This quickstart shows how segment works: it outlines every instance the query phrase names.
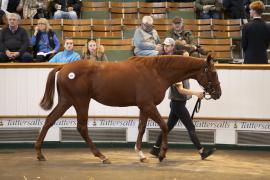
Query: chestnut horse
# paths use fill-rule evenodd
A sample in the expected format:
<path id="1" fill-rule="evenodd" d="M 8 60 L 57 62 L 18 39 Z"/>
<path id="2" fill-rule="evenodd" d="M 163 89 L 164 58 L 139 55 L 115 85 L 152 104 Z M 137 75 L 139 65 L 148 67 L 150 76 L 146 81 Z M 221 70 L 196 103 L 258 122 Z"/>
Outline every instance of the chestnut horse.
<path id="1" fill-rule="evenodd" d="M 95 146 L 88 134 L 88 129 L 87 125 L 89 104 L 92 98 L 102 104 L 110 106 L 138 106 L 140 111 L 137 141 L 135 145 L 135 149 L 138 153 L 141 161 L 144 162 L 146 158 L 141 150 L 142 140 L 148 118 L 154 120 L 160 127 L 163 134 L 162 139 L 163 141 L 159 160 L 162 161 L 166 154 L 167 148 L 167 139 L 168 129 L 156 107 L 164 98 L 166 90 L 173 84 L 191 78 L 196 79 L 201 86 L 203 86 L 205 91 L 210 94 L 213 99 L 218 99 L 221 95 L 221 89 L 216 70 L 209 54 L 206 60 L 198 58 L 172 55 L 173 56 L 139 57 L 132 57 L 126 61 L 118 62 L 97 62 L 85 60 L 77 61 L 56 67 L 49 73 L 44 96 L 40 104 L 43 109 L 48 110 L 52 108 L 55 89 L 55 74 L 59 71 L 57 78 L 58 103 L 51 113 L 47 117 L 44 125 L 37 139 L 35 146 L 38 160 L 46 160 L 41 151 L 41 147 L 48 129 L 73 105 L 77 114 L 77 129 L 90 148 L 93 154 L 101 159 L 103 163 L 111 163 Z"/>

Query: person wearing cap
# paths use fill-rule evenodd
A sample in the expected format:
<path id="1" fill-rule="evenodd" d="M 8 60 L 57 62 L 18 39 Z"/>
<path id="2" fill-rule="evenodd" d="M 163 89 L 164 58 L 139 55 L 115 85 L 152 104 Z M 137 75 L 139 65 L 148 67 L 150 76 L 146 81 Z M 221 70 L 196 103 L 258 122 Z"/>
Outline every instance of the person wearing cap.
<path id="1" fill-rule="evenodd" d="M 222 4 L 218 1 L 220 0 L 196 0 L 195 5 L 196 10 L 198 11 L 201 19 L 219 19 L 220 17 L 220 13 L 222 8 Z"/>
<path id="2" fill-rule="evenodd" d="M 142 22 L 141 26 L 136 29 L 134 35 L 133 40 L 134 38 L 134 47 L 135 45 L 134 54 L 137 56 L 155 56 L 159 54 L 161 52 L 162 48 L 161 44 L 160 43 L 160 38 L 157 32 L 153 27 L 153 18 L 150 16 L 144 16 L 142 20 Z"/>
<path id="3" fill-rule="evenodd" d="M 196 51 L 201 54 L 204 55 L 205 55 L 208 53 L 201 48 L 198 45 L 194 44 L 193 39 L 192 32 L 188 30 L 184 30 L 184 22 L 183 18 L 179 17 L 175 17 L 172 22 L 172 27 L 167 33 L 167 37 L 170 37 L 174 39 L 175 40 L 180 40 L 182 44 L 183 45 L 184 45 L 186 50 L 187 50 L 189 54 L 191 54 Z"/>
<path id="4" fill-rule="evenodd" d="M 261 16 L 265 8 L 263 2 L 259 1 L 255 1 L 250 4 L 250 17 L 254 19 L 249 22 L 250 23 L 245 24 L 242 30 L 242 46 L 244 53 L 244 63 L 247 64 L 266 64 L 268 63 L 267 52 L 267 48 L 269 47 L 270 41 L 270 26 L 263 20 Z"/>
<path id="5" fill-rule="evenodd" d="M 175 40 L 171 38 L 165 38 L 165 39 L 162 45 L 163 45 L 163 50 L 161 54 L 164 55 L 171 55 L 175 52 L 174 51 Z"/>
<path id="6" fill-rule="evenodd" d="M 204 94 L 203 91 L 194 91 L 189 89 L 190 85 L 189 84 L 189 80 L 185 80 L 175 84 L 170 87 L 169 95 L 169 99 L 171 99 L 170 106 L 170 112 L 169 117 L 167 123 L 169 133 L 174 127 L 177 123 L 179 118 L 188 131 L 191 140 L 195 146 L 198 150 L 202 160 L 214 153 L 215 149 L 207 149 L 203 148 L 196 134 L 194 125 L 188 110 L 187 111 L 186 104 L 187 100 L 191 98 L 192 94 L 196 96 L 200 99 L 204 98 Z M 182 45 L 180 40 L 175 41 L 171 38 L 166 38 L 163 43 L 164 47 L 164 55 L 173 55 L 171 54 L 188 56 L 188 53 L 182 49 Z M 161 131 L 158 137 L 155 144 L 149 153 L 158 158 L 160 151 L 160 147 L 162 140 L 162 134 Z"/>

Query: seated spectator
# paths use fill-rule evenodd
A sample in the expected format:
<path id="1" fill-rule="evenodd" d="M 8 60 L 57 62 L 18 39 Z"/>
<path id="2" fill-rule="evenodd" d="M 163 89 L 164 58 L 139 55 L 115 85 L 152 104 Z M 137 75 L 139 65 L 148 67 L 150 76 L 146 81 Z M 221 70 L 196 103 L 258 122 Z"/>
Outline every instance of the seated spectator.
<path id="1" fill-rule="evenodd" d="M 104 46 L 100 45 L 97 45 L 96 41 L 94 40 L 88 39 L 87 43 L 82 56 L 82 59 L 87 59 L 97 61 L 108 61 L 106 54 L 104 52 Z"/>
<path id="2" fill-rule="evenodd" d="M 198 12 L 201 19 L 211 19 L 211 18 L 215 19 L 219 19 L 220 17 L 222 6 L 222 4 L 218 1 L 220 0 L 196 0 L 195 5 L 196 9 Z"/>
<path id="3" fill-rule="evenodd" d="M 173 54 L 178 55 L 188 56 L 190 55 L 189 51 L 191 51 L 185 46 L 186 45 L 182 43 L 184 42 L 180 40 L 176 40 L 175 43 L 174 48 L 173 52 L 174 50 Z"/>
<path id="4" fill-rule="evenodd" d="M 20 16 L 17 14 L 13 13 L 9 13 L 7 18 L 8 20 L 8 26 L 3 28 L 0 32 L 0 62 L 9 62 L 13 61 L 24 62 L 29 62 L 33 60 L 33 58 L 31 54 L 27 52 L 27 50 L 29 46 L 29 38 L 27 33 L 26 30 L 18 25 L 20 20 Z"/>
<path id="5" fill-rule="evenodd" d="M 167 36 L 172 38 L 175 40 L 180 40 L 182 44 L 190 54 L 194 52 L 198 52 L 200 54 L 205 55 L 208 53 L 205 51 L 199 46 L 194 43 L 193 40 L 192 32 L 188 30 L 184 30 L 184 19 L 180 17 L 175 17 L 172 22 L 172 28 L 168 31 Z"/>
<path id="6" fill-rule="evenodd" d="M 31 43 L 33 47 L 34 55 L 35 58 L 37 62 L 44 62 L 49 60 L 50 59 L 59 51 L 60 45 L 59 41 L 56 35 L 53 31 L 47 19 L 43 18 L 42 18 L 38 20 L 38 24 L 35 28 L 35 31 L 31 39 Z"/>
<path id="7" fill-rule="evenodd" d="M 5 12 L 5 14 L 12 13 L 22 14 L 23 6 L 23 0 L 0 0 L 3 2 L 0 4 L 1 6 L 1 10 Z"/>
<path id="8" fill-rule="evenodd" d="M 165 38 L 165 39 L 162 45 L 163 45 L 163 51 L 159 54 L 164 55 L 172 55 L 174 51 L 175 40 L 171 38 Z"/>
<path id="9" fill-rule="evenodd" d="M 51 0 L 50 6 L 49 8 L 52 14 L 55 19 L 62 19 L 60 18 L 67 19 L 77 19 L 79 15 L 80 17 L 81 5 L 81 1 L 77 0 L 53 0 L 52 2 Z"/>
<path id="10" fill-rule="evenodd" d="M 26 0 L 24 1 L 23 10 L 23 18 L 26 19 L 36 19 L 45 18 L 49 18 L 48 13 L 48 4 L 47 0 Z"/>
<path id="11" fill-rule="evenodd" d="M 134 46 L 135 44 L 134 54 L 137 56 L 155 56 L 159 54 L 159 53 L 162 49 L 162 47 L 160 43 L 160 39 L 158 34 L 156 30 L 154 29 L 153 28 L 153 20 L 151 16 L 144 16 L 142 20 L 142 22 L 141 26 L 136 29 L 134 35 L 133 40 L 134 38 Z"/>
<path id="12" fill-rule="evenodd" d="M 81 59 L 79 54 L 73 50 L 73 39 L 69 38 L 66 38 L 65 40 L 64 49 L 65 47 L 64 51 L 58 53 L 48 62 L 57 63 L 68 63 L 74 61 L 79 60 Z"/>

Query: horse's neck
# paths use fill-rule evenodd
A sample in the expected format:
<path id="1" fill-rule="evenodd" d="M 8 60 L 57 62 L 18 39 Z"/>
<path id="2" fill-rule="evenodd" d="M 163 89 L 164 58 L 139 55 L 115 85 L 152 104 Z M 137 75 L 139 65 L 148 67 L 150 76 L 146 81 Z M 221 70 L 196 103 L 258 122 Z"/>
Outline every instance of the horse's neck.
<path id="1" fill-rule="evenodd" d="M 169 60 L 175 61 L 171 64 L 173 64 L 173 66 L 169 66 L 165 69 L 161 69 L 160 72 L 160 73 L 164 79 L 165 78 L 168 83 L 169 86 L 175 83 L 183 81 L 183 80 L 192 78 L 193 79 L 197 76 L 194 76 L 198 73 L 202 66 L 204 62 L 205 61 L 194 58 L 187 58 L 181 57 L 180 61 L 179 59 L 175 60 L 171 59 Z"/>

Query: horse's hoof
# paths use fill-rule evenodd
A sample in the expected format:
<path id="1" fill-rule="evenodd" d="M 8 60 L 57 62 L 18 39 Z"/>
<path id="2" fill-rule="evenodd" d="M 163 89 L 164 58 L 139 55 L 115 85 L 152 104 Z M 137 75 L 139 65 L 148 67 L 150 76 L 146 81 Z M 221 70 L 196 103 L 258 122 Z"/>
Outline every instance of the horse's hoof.
<path id="1" fill-rule="evenodd" d="M 105 159 L 101 162 L 104 164 L 111 164 L 111 161 L 109 159 Z"/>
<path id="2" fill-rule="evenodd" d="M 42 155 L 37 157 L 38 161 L 46 161 L 46 158 Z"/>
<path id="3" fill-rule="evenodd" d="M 150 161 L 146 158 L 142 158 L 141 157 L 140 162 L 144 163 L 148 163 Z"/>
<path id="4" fill-rule="evenodd" d="M 159 161 L 162 162 L 165 157 L 161 156 L 159 156 Z"/>

